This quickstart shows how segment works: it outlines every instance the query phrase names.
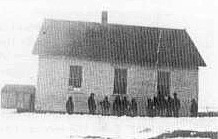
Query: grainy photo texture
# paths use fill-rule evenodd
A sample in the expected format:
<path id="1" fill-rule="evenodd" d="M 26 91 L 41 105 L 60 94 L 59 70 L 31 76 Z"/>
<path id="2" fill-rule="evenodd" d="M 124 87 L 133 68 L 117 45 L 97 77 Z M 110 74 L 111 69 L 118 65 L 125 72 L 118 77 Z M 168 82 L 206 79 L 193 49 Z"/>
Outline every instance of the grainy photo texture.
<path id="1" fill-rule="evenodd" d="M 169 0 L 161 1 L 139 0 L 123 0 L 119 1 L 111 0 L 95 0 L 91 1 L 83 0 L 78 1 L 70 0 L 40 0 L 36 1 L 30 0 L 12 1 L 1 0 L 0 5 L 0 65 L 1 108 L 0 113 L 0 137 L 7 139 L 19 138 L 24 139 L 30 138 L 61 139 L 218 139 L 218 115 L 217 88 L 216 88 L 218 64 L 216 60 L 218 29 L 216 25 L 218 19 L 215 14 L 217 9 L 215 0 L 210 1 L 202 0 L 197 1 L 191 0 L 176 1 Z"/>

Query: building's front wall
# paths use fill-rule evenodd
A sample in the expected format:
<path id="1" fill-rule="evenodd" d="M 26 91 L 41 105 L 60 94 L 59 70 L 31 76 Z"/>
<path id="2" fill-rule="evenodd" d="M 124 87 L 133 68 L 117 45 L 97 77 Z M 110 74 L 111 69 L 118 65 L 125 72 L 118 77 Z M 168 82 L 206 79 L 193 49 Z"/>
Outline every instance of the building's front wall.
<path id="1" fill-rule="evenodd" d="M 156 84 L 155 83 L 156 75 L 156 71 L 152 68 L 148 68 L 136 66 L 133 66 L 128 69 L 127 94 L 131 96 L 132 97 L 136 98 L 138 105 L 138 115 L 146 115 L 146 108 L 147 98 L 152 98 L 155 94 L 156 90 L 155 88 Z"/>
<path id="2" fill-rule="evenodd" d="M 98 62 L 89 61 L 76 59 L 71 57 L 59 56 L 39 56 L 39 62 L 38 81 L 36 97 L 36 110 L 65 112 L 65 104 L 68 96 L 73 96 L 75 107 L 75 112 L 88 112 L 87 100 L 90 93 L 95 93 L 96 97 L 97 105 L 97 112 L 100 112 L 100 107 L 99 103 L 105 95 L 109 96 L 110 100 L 113 100 L 114 74 L 114 68 L 126 68 L 128 72 L 127 73 L 127 94 L 129 99 L 133 97 L 137 99 L 138 105 L 138 115 L 146 115 L 146 108 L 147 98 L 152 98 L 156 93 L 155 84 L 156 86 L 156 77 L 157 69 L 150 67 L 144 67 L 129 65 L 113 65 L 108 63 Z M 178 96 L 181 100 L 182 106 L 180 113 L 181 116 L 188 116 L 191 98 L 197 98 L 198 86 L 198 70 L 185 70 L 164 68 L 159 70 L 165 70 L 170 71 L 171 75 L 171 94 L 177 91 Z M 82 86 L 79 90 L 73 90 L 69 88 L 69 75 L 71 65 L 77 65 L 82 66 L 83 73 Z"/>
<path id="3" fill-rule="evenodd" d="M 36 97 L 36 109 L 46 111 L 65 111 L 65 103 L 68 97 L 72 95 L 75 103 L 75 112 L 88 112 L 86 100 L 88 99 L 90 93 L 95 93 L 97 98 L 102 97 L 108 94 L 113 91 L 113 69 L 110 65 L 102 63 L 91 62 L 75 59 L 69 57 L 49 56 L 39 56 L 39 62 L 38 81 Z M 69 84 L 70 66 L 72 65 L 77 65 L 82 66 L 83 73 L 82 86 L 79 90 L 74 90 L 69 88 Z"/>
<path id="4" fill-rule="evenodd" d="M 1 94 L 1 108 L 15 109 L 16 107 L 16 92 L 10 92 L 4 91 L 6 92 L 2 91 Z"/>
<path id="5" fill-rule="evenodd" d="M 198 71 L 197 69 L 191 70 L 174 70 L 171 74 L 171 93 L 175 93 L 174 92 L 178 94 L 178 98 L 180 99 L 181 103 L 180 116 L 190 116 L 190 112 L 191 100 L 195 98 L 198 103 Z"/>

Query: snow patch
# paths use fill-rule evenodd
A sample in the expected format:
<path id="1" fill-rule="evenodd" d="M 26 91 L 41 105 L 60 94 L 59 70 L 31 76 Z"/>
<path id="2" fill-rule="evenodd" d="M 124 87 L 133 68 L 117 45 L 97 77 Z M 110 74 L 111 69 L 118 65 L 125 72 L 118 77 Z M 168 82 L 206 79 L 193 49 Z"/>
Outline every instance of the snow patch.
<path id="1" fill-rule="evenodd" d="M 98 139 L 133 139 L 131 138 L 139 139 L 143 138 L 144 139 L 158 136 L 160 134 L 172 132 L 176 130 L 182 130 L 205 131 L 211 131 L 218 132 L 218 117 L 189 118 L 188 117 L 180 118 L 164 118 L 156 117 L 152 118 L 146 117 L 129 117 L 125 116 L 121 117 L 112 116 L 88 115 L 84 115 L 52 114 L 18 113 L 14 110 L 5 110 L 1 109 L 0 112 L 0 138 L 14 139 L 15 138 L 30 139 L 28 138 L 35 139 L 43 138 L 62 139 L 87 139 L 91 138 Z"/>

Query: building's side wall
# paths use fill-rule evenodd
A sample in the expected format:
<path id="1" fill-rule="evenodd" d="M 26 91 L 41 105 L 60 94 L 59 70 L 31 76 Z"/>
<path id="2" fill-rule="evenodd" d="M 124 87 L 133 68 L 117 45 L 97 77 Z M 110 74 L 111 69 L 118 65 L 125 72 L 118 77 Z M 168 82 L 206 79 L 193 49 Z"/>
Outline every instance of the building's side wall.
<path id="1" fill-rule="evenodd" d="M 96 97 L 97 105 L 97 112 L 100 112 L 100 107 L 99 103 L 103 98 L 104 96 L 108 95 L 110 100 L 113 100 L 114 68 L 128 68 L 127 81 L 127 93 L 129 100 L 133 97 L 137 99 L 138 105 L 138 115 L 146 115 L 146 108 L 147 98 L 152 98 L 156 93 L 155 85 L 157 80 L 156 77 L 157 70 L 153 68 L 149 67 L 149 68 L 137 66 L 129 65 L 113 65 L 106 63 L 100 62 L 96 62 L 74 59 L 69 57 L 53 56 L 39 56 L 39 61 L 38 82 L 36 96 L 36 110 L 51 111 L 60 111 L 65 112 L 65 103 L 68 97 L 72 94 L 75 105 L 75 112 L 88 112 L 87 100 L 90 93 L 95 93 Z M 182 104 L 181 112 L 181 116 L 186 116 L 189 114 L 190 100 L 192 97 L 197 99 L 198 85 L 198 74 L 197 70 L 184 70 L 176 69 L 178 70 L 168 69 L 160 69 L 162 70 L 166 70 L 171 72 L 171 94 L 177 92 Z M 78 65 L 82 66 L 83 72 L 83 78 L 82 85 L 81 89 L 77 90 L 70 90 L 68 85 L 69 77 L 70 65 Z"/>
<path id="2" fill-rule="evenodd" d="M 65 101 L 66 94 L 66 90 L 67 91 L 65 87 L 67 83 L 67 79 L 65 79 L 65 71 L 67 70 L 65 65 L 67 64 L 63 61 L 63 60 L 55 58 L 51 58 L 44 56 L 39 56 L 38 76 L 37 85 L 36 98 L 35 103 L 36 101 L 35 109 L 37 110 L 50 111 L 61 111 L 64 107 L 63 101 Z"/>

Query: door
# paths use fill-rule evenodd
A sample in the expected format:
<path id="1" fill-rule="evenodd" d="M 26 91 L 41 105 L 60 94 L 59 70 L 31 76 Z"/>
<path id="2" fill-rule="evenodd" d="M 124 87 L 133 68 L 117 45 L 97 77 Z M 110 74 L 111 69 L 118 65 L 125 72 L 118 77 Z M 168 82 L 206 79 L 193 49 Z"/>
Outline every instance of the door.
<path id="1" fill-rule="evenodd" d="M 170 94 L 170 72 L 160 71 L 158 71 L 158 78 L 157 91 L 161 93 L 161 94 L 165 96 L 169 94 Z"/>
<path id="2" fill-rule="evenodd" d="M 114 78 L 114 89 L 113 93 L 116 94 L 126 94 L 127 86 L 127 69 L 115 69 Z"/>

